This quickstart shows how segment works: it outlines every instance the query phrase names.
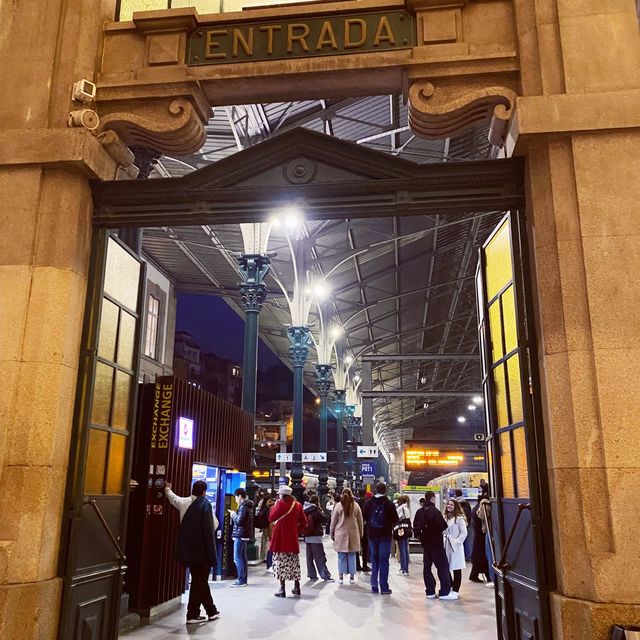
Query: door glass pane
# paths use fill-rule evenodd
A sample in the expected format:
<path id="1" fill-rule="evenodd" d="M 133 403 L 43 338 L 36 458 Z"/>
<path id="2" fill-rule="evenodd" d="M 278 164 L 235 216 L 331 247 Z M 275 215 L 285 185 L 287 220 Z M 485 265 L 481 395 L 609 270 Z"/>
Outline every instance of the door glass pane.
<path id="1" fill-rule="evenodd" d="M 529 498 L 529 492 L 528 467 L 524 426 L 513 430 L 514 455 L 516 466 L 516 474 L 517 492 L 519 498 Z"/>
<path id="2" fill-rule="evenodd" d="M 104 288 L 105 292 L 123 305 L 132 310 L 137 310 L 137 304 L 140 267 L 140 263 L 115 241 L 110 238 L 108 247 Z"/>
<path id="3" fill-rule="evenodd" d="M 511 414 L 510 424 L 521 422 L 523 419 L 523 402 L 521 384 L 521 376 L 519 359 L 519 355 L 517 354 L 508 359 L 507 364 L 508 385 Z"/>
<path id="4" fill-rule="evenodd" d="M 116 384 L 112 423 L 113 428 L 128 429 L 128 416 L 131 396 L 132 376 L 122 371 L 116 371 Z"/>
<path id="5" fill-rule="evenodd" d="M 499 435 L 500 449 L 500 456 L 503 496 L 506 498 L 515 498 L 515 491 L 512 464 L 512 455 L 509 432 L 504 432 Z"/>
<path id="6" fill-rule="evenodd" d="M 107 445 L 108 432 L 91 428 L 90 431 L 85 475 L 84 492 L 86 495 L 99 494 L 103 494 L 103 487 Z"/>
<path id="7" fill-rule="evenodd" d="M 129 369 L 133 369 L 133 362 L 134 346 L 136 323 L 136 318 L 123 310 L 120 319 L 118 350 L 117 360 L 118 364 Z"/>
<path id="8" fill-rule="evenodd" d="M 106 494 L 123 494 L 123 478 L 125 463 L 127 437 L 123 435 L 112 433 L 109 454 Z"/>
<path id="9" fill-rule="evenodd" d="M 502 323 L 500 313 L 500 302 L 498 298 L 489 308 L 489 325 L 492 349 L 492 363 L 494 363 L 505 355 L 503 347 L 502 336 Z"/>
<path id="10" fill-rule="evenodd" d="M 115 361 L 115 351 L 118 321 L 118 307 L 107 299 L 103 299 L 101 315 L 100 321 L 98 355 L 108 360 Z"/>
<path id="11" fill-rule="evenodd" d="M 502 306 L 506 352 L 509 353 L 517 347 L 517 336 L 516 313 L 514 294 L 514 288 L 512 284 L 504 293 L 501 297 L 502 301 Z"/>
<path id="12" fill-rule="evenodd" d="M 112 366 L 99 362 L 96 365 L 96 372 L 92 408 L 91 422 L 97 424 L 108 426 L 110 414 L 113 384 L 113 376 L 114 370 Z"/>
<path id="13" fill-rule="evenodd" d="M 504 427 L 509 425 L 509 420 L 507 408 L 507 401 L 505 375 L 505 364 L 503 363 L 493 370 L 495 393 L 495 400 L 497 420 L 497 429 Z"/>
<path id="14" fill-rule="evenodd" d="M 506 219 L 485 248 L 486 277 L 485 275 L 487 290 L 487 301 L 490 301 L 512 278 L 510 231 L 510 224 L 509 219 Z"/>

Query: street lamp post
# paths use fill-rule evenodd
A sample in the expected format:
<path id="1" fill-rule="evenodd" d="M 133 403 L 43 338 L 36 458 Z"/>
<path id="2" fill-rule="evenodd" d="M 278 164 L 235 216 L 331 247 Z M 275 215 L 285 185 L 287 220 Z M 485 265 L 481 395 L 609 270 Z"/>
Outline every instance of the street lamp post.
<path id="1" fill-rule="evenodd" d="M 291 344 L 290 350 L 294 367 L 293 394 L 293 441 L 292 470 L 291 474 L 293 494 L 301 503 L 304 491 L 302 462 L 303 438 L 303 369 L 308 355 L 311 339 L 310 330 L 303 326 L 293 326 L 288 328 L 288 334 Z"/>
<path id="2" fill-rule="evenodd" d="M 241 403 L 242 409 L 246 411 L 251 415 L 255 426 L 257 371 L 258 333 L 259 327 L 259 314 L 266 297 L 267 289 L 263 281 L 270 268 L 270 260 L 268 256 L 259 254 L 242 254 L 238 259 L 240 273 L 243 280 L 240 286 L 242 302 L 245 313 L 245 326 L 243 364 L 242 397 Z M 251 466 L 247 485 L 249 496 L 253 500 L 257 486 L 251 474 L 257 467 L 255 459 L 255 439 L 252 443 Z"/>
<path id="3" fill-rule="evenodd" d="M 346 389 L 336 389 L 334 392 L 336 419 L 336 442 L 337 456 L 336 479 L 336 489 L 338 493 L 342 491 L 344 485 L 343 464 L 343 450 L 344 446 L 343 439 L 343 420 L 346 404 Z"/>
<path id="4" fill-rule="evenodd" d="M 319 451 L 326 454 L 328 450 L 327 441 L 327 424 L 328 420 L 327 409 L 327 398 L 331 388 L 332 381 L 333 369 L 330 364 L 316 364 L 315 369 L 317 380 L 317 386 L 320 398 L 320 423 L 319 446 Z M 320 464 L 320 469 L 318 478 L 319 482 L 319 494 L 323 498 L 328 494 L 328 482 L 327 461 Z"/>

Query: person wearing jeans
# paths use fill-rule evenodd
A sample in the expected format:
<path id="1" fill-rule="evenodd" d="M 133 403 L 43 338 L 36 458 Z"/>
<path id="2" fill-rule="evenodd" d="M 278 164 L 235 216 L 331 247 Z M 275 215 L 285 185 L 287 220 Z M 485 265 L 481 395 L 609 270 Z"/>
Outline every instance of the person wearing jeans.
<path id="1" fill-rule="evenodd" d="M 236 566 L 238 577 L 236 581 L 230 586 L 235 587 L 243 587 L 247 585 L 248 566 L 247 549 L 247 544 L 254 532 L 254 503 L 248 499 L 245 489 L 240 488 L 235 491 L 235 499 L 238 506 L 238 510 L 233 518 L 233 525 L 232 536 L 234 543 L 234 562 Z"/>
<path id="2" fill-rule="evenodd" d="M 371 577 L 370 582 L 372 592 L 387 595 L 392 593 L 388 583 L 389 567 L 389 560 L 391 551 L 393 526 L 398 522 L 398 515 L 395 507 L 386 495 L 387 488 L 385 483 L 381 482 L 376 485 L 376 495 L 365 503 L 363 515 L 367 527 L 369 542 L 369 559 L 371 563 Z"/>
<path id="3" fill-rule="evenodd" d="M 318 580 L 318 576 L 323 580 L 329 582 L 333 582 L 331 574 L 326 565 L 326 556 L 323 544 L 323 529 L 327 519 L 320 509 L 319 497 L 313 494 L 304 505 L 303 509 L 307 522 L 307 524 L 303 533 L 305 541 L 306 551 L 307 575 L 310 580 Z"/>
<path id="4" fill-rule="evenodd" d="M 410 535 L 411 515 L 409 505 L 409 499 L 407 495 L 401 494 L 397 500 L 397 506 L 396 510 L 398 515 L 399 521 L 398 530 L 393 534 L 398 546 L 400 567 L 400 575 L 409 576 L 409 541 Z"/>
<path id="5" fill-rule="evenodd" d="M 435 505 L 435 493 L 428 490 L 425 494 L 425 505 L 417 511 L 414 520 L 414 535 L 420 539 L 423 549 L 423 576 L 427 599 L 436 599 L 436 583 L 431 570 L 432 565 L 436 565 L 440 586 L 440 600 L 456 600 L 458 596 L 451 594 L 451 576 L 449 572 L 449 566 L 444 546 L 443 533 L 447 528 L 447 524 L 443 516 Z"/>

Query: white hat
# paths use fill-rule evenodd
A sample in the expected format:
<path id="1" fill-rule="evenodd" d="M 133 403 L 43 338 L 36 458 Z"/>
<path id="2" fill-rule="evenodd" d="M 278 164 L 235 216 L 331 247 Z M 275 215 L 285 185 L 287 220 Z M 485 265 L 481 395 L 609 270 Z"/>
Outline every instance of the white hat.
<path id="1" fill-rule="evenodd" d="M 292 488 L 287 485 L 281 485 L 278 490 L 281 495 L 291 495 L 292 493 Z"/>

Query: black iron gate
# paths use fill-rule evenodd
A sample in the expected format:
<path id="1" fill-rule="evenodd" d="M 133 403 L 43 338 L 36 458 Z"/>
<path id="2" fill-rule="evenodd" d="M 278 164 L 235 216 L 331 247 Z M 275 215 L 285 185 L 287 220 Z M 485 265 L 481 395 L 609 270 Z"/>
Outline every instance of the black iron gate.
<path id="1" fill-rule="evenodd" d="M 541 484 L 547 482 L 543 432 L 537 395 L 539 388 L 527 266 L 528 260 L 523 212 L 513 211 L 504 217 L 480 250 L 476 278 L 481 356 L 486 417 L 491 494 L 491 554 L 495 571 L 498 636 L 501 640 L 547 640 L 551 638 L 548 595 L 552 578 L 551 563 L 552 541 L 544 539 L 551 533 L 542 527 L 548 493 Z"/>

